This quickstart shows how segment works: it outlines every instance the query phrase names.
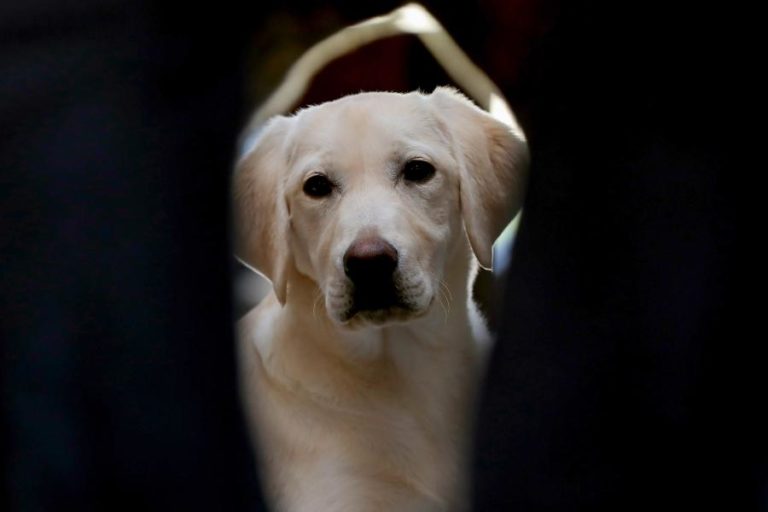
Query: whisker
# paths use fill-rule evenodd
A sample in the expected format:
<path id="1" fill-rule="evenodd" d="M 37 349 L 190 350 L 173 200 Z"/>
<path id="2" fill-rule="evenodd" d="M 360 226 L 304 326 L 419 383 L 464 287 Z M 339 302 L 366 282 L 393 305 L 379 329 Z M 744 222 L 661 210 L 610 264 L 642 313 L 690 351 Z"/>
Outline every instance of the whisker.
<path id="1" fill-rule="evenodd" d="M 439 284 L 440 284 L 442 290 L 445 290 L 449 304 L 452 302 L 453 298 L 452 293 L 448 286 L 447 285 L 443 280 L 439 280 Z"/>
<path id="2" fill-rule="evenodd" d="M 318 291 L 315 298 L 313 302 L 313 306 L 312 310 L 313 314 L 313 319 L 317 319 L 316 310 L 318 304 L 321 299 L 322 299 L 323 295 L 322 291 L 318 290 Z"/>
<path id="3" fill-rule="evenodd" d="M 444 323 L 448 323 L 449 312 L 450 308 L 450 302 L 448 298 L 442 290 L 439 290 L 438 298 L 438 302 L 443 310 L 444 314 Z M 443 300 L 444 298 L 447 304 L 445 304 Z"/>

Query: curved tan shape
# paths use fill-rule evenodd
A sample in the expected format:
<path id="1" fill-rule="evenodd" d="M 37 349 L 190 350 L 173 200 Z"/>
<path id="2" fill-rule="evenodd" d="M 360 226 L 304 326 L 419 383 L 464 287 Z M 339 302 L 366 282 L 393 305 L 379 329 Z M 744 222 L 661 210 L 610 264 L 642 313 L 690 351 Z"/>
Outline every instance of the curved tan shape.
<path id="1" fill-rule="evenodd" d="M 404 34 L 416 35 L 447 73 L 466 94 L 495 118 L 509 126 L 519 139 L 525 140 L 525 136 L 501 91 L 483 71 L 475 65 L 436 19 L 420 4 L 410 3 L 385 15 L 373 18 L 345 28 L 312 46 L 292 65 L 283 81 L 252 117 L 243 133 L 242 146 L 247 153 L 254 134 L 271 117 L 289 112 L 302 97 L 315 75 L 328 63 L 362 46 L 383 38 Z"/>

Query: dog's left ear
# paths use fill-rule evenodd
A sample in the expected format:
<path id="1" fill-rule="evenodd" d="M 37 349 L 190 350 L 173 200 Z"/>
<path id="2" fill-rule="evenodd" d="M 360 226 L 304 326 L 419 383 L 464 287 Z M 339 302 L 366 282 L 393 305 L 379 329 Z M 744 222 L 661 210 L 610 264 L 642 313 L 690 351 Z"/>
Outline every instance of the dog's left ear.
<path id="1" fill-rule="evenodd" d="M 233 205 L 236 228 L 235 233 L 235 250 L 237 257 L 266 276 L 272 282 L 275 293 L 281 304 L 285 304 L 287 289 L 287 272 L 290 258 L 288 245 L 289 225 L 289 215 L 284 196 L 284 184 L 287 168 L 285 146 L 291 119 L 280 116 L 269 121 L 260 132 L 253 148 L 238 162 L 233 178 Z"/>
<path id="2" fill-rule="evenodd" d="M 510 127 L 479 108 L 467 98 L 453 89 L 440 87 L 431 94 L 437 113 L 456 148 L 455 156 L 459 162 L 461 211 L 470 244 L 481 266 L 487 269 L 492 268 L 492 247 L 495 240 L 521 207 L 527 180 L 529 156 L 526 141 Z"/>

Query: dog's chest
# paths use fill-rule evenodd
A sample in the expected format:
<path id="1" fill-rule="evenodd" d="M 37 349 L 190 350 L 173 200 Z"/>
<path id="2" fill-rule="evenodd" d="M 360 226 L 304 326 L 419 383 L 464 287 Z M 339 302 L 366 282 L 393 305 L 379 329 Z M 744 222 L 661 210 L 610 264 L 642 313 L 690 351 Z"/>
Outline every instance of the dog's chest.
<path id="1" fill-rule="evenodd" d="M 315 510 L 363 511 L 370 510 L 454 511 L 462 494 L 464 455 L 466 390 L 461 389 L 454 383 L 467 382 L 467 378 L 440 374 L 439 368 L 432 366 L 432 370 L 410 375 L 383 376 L 400 379 L 394 388 L 364 387 L 338 401 L 328 401 L 319 397 L 272 388 L 257 399 L 260 447 L 266 468 L 266 477 L 273 494 L 286 511 Z"/>
<path id="2" fill-rule="evenodd" d="M 404 404 L 373 405 L 367 410 L 346 409 L 340 406 L 316 407 L 309 414 L 305 405 L 301 412 L 306 422 L 299 422 L 290 405 L 283 404 L 285 409 L 279 412 L 270 406 L 267 431 L 260 444 L 265 456 L 270 486 L 286 505 L 285 510 L 433 510 L 454 510 L 447 505 L 453 501 L 457 485 L 462 479 L 460 474 L 462 448 L 457 441 L 464 436 L 455 422 L 449 425 L 445 411 L 432 410 L 427 403 L 419 410 Z M 328 507 L 317 506 L 327 501 Z M 444 422 L 435 421 L 442 416 Z"/>
<path id="3" fill-rule="evenodd" d="M 254 322 L 246 326 L 241 341 L 241 374 L 248 412 L 256 435 L 266 488 L 278 512 L 292 512 L 325 510 L 362 512 L 382 510 L 451 512 L 463 509 L 465 459 L 469 406 L 475 379 L 476 357 L 470 337 L 430 344 L 398 334 L 389 339 L 400 344 L 383 355 L 384 364 L 367 367 L 354 364 L 354 371 L 348 372 L 335 356 L 321 350 L 312 351 L 313 344 L 301 336 L 261 329 L 262 323 Z M 271 339 L 281 342 L 256 344 Z"/>

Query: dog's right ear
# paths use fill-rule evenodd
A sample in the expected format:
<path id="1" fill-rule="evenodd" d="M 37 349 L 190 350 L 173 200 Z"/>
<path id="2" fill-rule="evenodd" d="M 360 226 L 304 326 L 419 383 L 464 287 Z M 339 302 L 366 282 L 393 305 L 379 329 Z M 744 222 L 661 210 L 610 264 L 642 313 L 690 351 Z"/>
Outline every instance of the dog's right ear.
<path id="1" fill-rule="evenodd" d="M 250 151 L 240 159 L 236 167 L 233 182 L 235 234 L 235 254 L 241 261 L 257 270 L 271 280 L 277 297 L 281 304 L 285 304 L 287 283 L 286 273 L 289 262 L 288 238 L 289 232 L 289 217 L 284 191 L 287 168 L 287 135 L 292 121 L 288 118 L 280 116 L 272 119 L 264 126 Z"/>

